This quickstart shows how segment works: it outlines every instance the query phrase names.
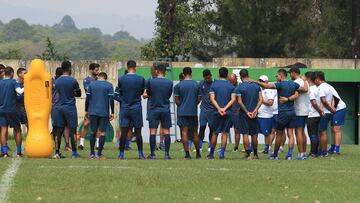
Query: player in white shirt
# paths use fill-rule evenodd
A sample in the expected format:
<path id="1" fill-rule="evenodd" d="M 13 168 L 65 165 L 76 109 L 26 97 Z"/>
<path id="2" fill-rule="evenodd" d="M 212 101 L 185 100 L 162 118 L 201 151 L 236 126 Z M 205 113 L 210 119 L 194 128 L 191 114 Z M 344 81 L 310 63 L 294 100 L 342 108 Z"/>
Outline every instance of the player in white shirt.
<path id="1" fill-rule="evenodd" d="M 326 131 L 328 123 L 331 122 L 331 131 L 332 133 L 331 146 L 328 151 L 330 153 L 335 153 L 340 154 L 341 132 L 341 128 L 345 123 L 346 109 L 346 105 L 337 92 L 332 86 L 325 81 L 325 74 L 321 71 L 315 72 L 316 76 L 315 83 L 319 89 L 319 93 L 322 103 L 324 107 L 323 109 L 325 116 L 321 118 L 319 128 L 320 133 L 321 131 L 321 137 L 326 137 Z M 321 152 L 323 156 L 326 155 L 326 150 Z"/>
<path id="2" fill-rule="evenodd" d="M 262 104 L 259 109 L 258 112 L 258 120 L 260 131 L 260 133 L 264 135 L 265 137 L 265 147 L 262 153 L 264 154 L 268 154 L 269 153 L 269 149 L 271 145 L 274 138 L 274 134 L 272 132 L 272 128 L 273 128 L 272 124 L 274 115 L 274 110 L 273 105 L 274 105 L 277 94 L 277 90 L 273 89 L 263 89 L 261 90 L 263 98 Z M 266 75 L 262 75 L 259 79 L 260 82 L 268 83 L 268 78 Z M 277 105 L 276 103 L 276 107 L 277 109 Z"/>
<path id="3" fill-rule="evenodd" d="M 299 84 L 302 89 L 303 87 L 303 90 L 297 90 L 299 91 L 299 95 L 297 99 L 295 100 L 294 104 L 296 116 L 295 127 L 295 133 L 297 142 L 298 150 L 299 153 L 297 159 L 299 160 L 303 160 L 307 158 L 306 153 L 306 143 L 307 145 L 306 136 L 304 130 L 306 124 L 306 120 L 308 116 L 309 112 L 309 108 L 310 102 L 308 92 L 308 87 L 309 87 L 308 83 L 301 78 L 300 73 L 300 68 L 306 68 L 306 65 L 299 63 L 295 63 L 297 64 L 292 65 L 289 71 L 291 78 L 295 83 Z"/>
<path id="4" fill-rule="evenodd" d="M 310 102 L 309 107 L 309 113 L 307 121 L 307 130 L 311 141 L 311 145 L 310 156 L 313 157 L 317 157 L 318 153 L 319 145 L 320 143 L 320 149 L 325 149 L 325 152 L 327 147 L 326 138 L 326 136 L 324 141 L 324 136 L 320 141 L 319 134 L 319 125 L 321 117 L 322 117 L 326 116 L 322 109 L 322 106 L 318 87 L 315 84 L 315 72 L 308 71 L 310 72 L 305 73 L 306 80 L 308 81 L 309 85 L 309 98 Z"/>

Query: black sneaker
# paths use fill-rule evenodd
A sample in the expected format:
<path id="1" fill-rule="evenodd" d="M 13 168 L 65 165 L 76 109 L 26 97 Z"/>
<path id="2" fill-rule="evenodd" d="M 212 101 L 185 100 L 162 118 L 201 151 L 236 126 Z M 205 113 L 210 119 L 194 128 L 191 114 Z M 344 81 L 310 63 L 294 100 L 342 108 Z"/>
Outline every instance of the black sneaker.
<path id="1" fill-rule="evenodd" d="M 205 158 L 209 160 L 211 159 L 214 159 L 214 156 L 213 155 L 209 155 Z"/>
<path id="2" fill-rule="evenodd" d="M 189 155 L 187 155 L 183 158 L 186 160 L 190 160 L 191 158 L 191 156 Z"/>
<path id="3" fill-rule="evenodd" d="M 9 157 L 8 153 L 4 153 L 0 155 L 0 157 L 4 158 L 8 158 Z"/>
<path id="4" fill-rule="evenodd" d="M 201 159 L 201 154 L 196 154 L 196 159 Z"/>
<path id="5" fill-rule="evenodd" d="M 84 146 L 80 145 L 78 147 L 79 150 L 84 150 Z"/>
<path id="6" fill-rule="evenodd" d="M 23 154 L 21 153 L 17 153 L 16 157 L 18 158 L 22 158 L 23 156 Z"/>

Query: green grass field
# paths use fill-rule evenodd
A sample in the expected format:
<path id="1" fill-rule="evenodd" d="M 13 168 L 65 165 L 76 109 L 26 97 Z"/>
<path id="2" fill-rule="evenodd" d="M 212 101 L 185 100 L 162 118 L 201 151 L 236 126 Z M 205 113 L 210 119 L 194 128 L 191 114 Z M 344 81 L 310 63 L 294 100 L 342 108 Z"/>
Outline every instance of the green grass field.
<path id="1" fill-rule="evenodd" d="M 157 151 L 158 160 L 136 160 L 137 154 L 136 145 L 132 144 L 133 150 L 125 154 L 128 160 L 117 161 L 117 152 L 115 144 L 106 143 L 104 153 L 108 160 L 88 160 L 88 151 L 79 152 L 83 158 L 79 159 L 66 158 L 61 160 L 23 158 L 8 195 L 8 202 L 149 202 L 304 202 L 360 202 L 359 192 L 360 188 L 360 171 L 359 146 L 351 145 L 342 146 L 343 155 L 302 161 L 287 161 L 283 160 L 273 161 L 266 160 L 266 156 L 262 155 L 260 160 L 245 161 L 241 159 L 244 153 L 227 151 L 225 160 L 206 160 L 207 151 L 203 153 L 203 160 L 183 160 L 183 153 L 180 144 L 172 144 L 172 154 L 173 160 L 168 161 L 162 160 L 163 152 Z M 0 173 L 3 174 L 13 159 L 0 159 Z M 145 151 L 148 152 L 148 145 L 145 145 Z M 232 145 L 228 145 L 228 150 L 232 149 Z M 66 157 L 70 157 L 70 153 L 65 153 Z"/>

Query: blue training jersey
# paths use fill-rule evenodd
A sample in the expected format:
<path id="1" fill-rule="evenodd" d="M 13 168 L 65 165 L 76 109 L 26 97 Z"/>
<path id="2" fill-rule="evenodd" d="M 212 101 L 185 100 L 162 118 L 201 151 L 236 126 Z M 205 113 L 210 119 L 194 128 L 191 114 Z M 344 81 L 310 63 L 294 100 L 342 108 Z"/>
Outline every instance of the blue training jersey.
<path id="1" fill-rule="evenodd" d="M 86 94 L 88 92 L 88 88 L 92 82 L 96 81 L 96 79 L 92 78 L 94 77 L 88 76 L 83 80 L 83 86 Z"/>
<path id="2" fill-rule="evenodd" d="M 213 83 L 213 82 L 210 83 L 204 80 L 199 83 L 200 89 L 200 93 L 202 98 L 200 108 L 201 111 L 205 112 L 209 112 L 214 110 L 215 109 L 211 101 L 210 100 L 210 93 L 209 95 L 210 88 Z"/>
<path id="3" fill-rule="evenodd" d="M 60 96 L 55 86 L 55 82 L 56 82 L 55 78 L 52 78 L 52 108 L 59 108 L 61 105 Z"/>
<path id="4" fill-rule="evenodd" d="M 219 80 L 214 81 L 210 88 L 210 94 L 215 94 L 215 99 L 220 107 L 221 108 L 225 107 L 230 101 L 231 100 L 231 96 L 235 94 L 233 85 L 228 81 L 223 79 Z"/>
<path id="5" fill-rule="evenodd" d="M 79 90 L 79 85 L 77 81 L 75 79 L 68 75 L 62 75 L 57 79 L 55 83 L 55 87 L 58 93 L 59 93 L 60 99 L 61 109 L 63 110 L 67 110 L 72 111 L 75 107 L 76 109 L 76 102 L 75 98 L 74 93 L 75 90 Z"/>
<path id="6" fill-rule="evenodd" d="M 169 112 L 170 110 L 170 100 L 169 100 L 172 94 L 173 86 L 173 82 L 169 80 L 164 77 L 156 77 L 158 78 L 149 79 L 146 86 L 147 91 L 149 95 L 148 104 L 148 110 L 150 110 L 156 112 Z"/>
<path id="7" fill-rule="evenodd" d="M 250 112 L 254 111 L 257 105 L 259 97 L 260 92 L 261 94 L 261 90 L 260 86 L 255 83 L 251 83 L 247 81 L 243 81 L 245 82 L 240 83 L 236 89 L 235 90 L 237 96 L 241 96 L 242 101 L 247 110 Z"/>
<path id="8" fill-rule="evenodd" d="M 114 95 L 114 92 L 112 84 L 104 80 L 97 80 L 95 81 L 89 85 L 87 93 L 86 93 L 89 98 L 89 110 L 88 108 L 89 115 L 93 115 L 103 117 L 108 117 L 109 113 L 110 99 L 113 99 Z"/>
<path id="9" fill-rule="evenodd" d="M 296 83 L 292 81 L 287 80 L 285 81 L 275 82 L 274 84 L 277 90 L 278 94 L 278 98 L 283 97 L 289 97 L 295 93 L 300 87 L 299 84 Z M 282 103 L 278 102 L 278 111 L 285 111 L 294 110 L 294 101 L 286 101 L 288 102 L 281 104 Z"/>
<path id="10" fill-rule="evenodd" d="M 128 73 L 118 79 L 118 86 L 119 96 L 121 99 L 121 109 L 124 110 L 137 110 L 142 109 L 141 101 L 141 97 L 144 91 L 145 87 L 145 79 L 139 75 L 135 74 Z"/>
<path id="11" fill-rule="evenodd" d="M 24 100 L 24 94 L 20 94 L 22 95 L 18 95 L 17 100 L 17 106 L 19 111 L 25 111 Z M 23 88 L 24 88 L 24 84 L 23 82 L 21 83 L 17 81 L 18 87 Z"/>
<path id="12" fill-rule="evenodd" d="M 201 97 L 199 85 L 196 81 L 192 80 L 183 80 L 174 87 L 174 96 L 178 96 L 180 99 L 180 103 L 177 110 L 178 110 L 178 116 L 197 116 L 197 101 L 199 97 Z"/>
<path id="13" fill-rule="evenodd" d="M 19 85 L 16 81 L 16 80 L 8 78 L 4 78 L 3 80 L 0 80 L 0 113 L 15 113 L 18 111 L 17 104 L 17 97 L 16 88 L 20 87 L 19 86 Z"/>

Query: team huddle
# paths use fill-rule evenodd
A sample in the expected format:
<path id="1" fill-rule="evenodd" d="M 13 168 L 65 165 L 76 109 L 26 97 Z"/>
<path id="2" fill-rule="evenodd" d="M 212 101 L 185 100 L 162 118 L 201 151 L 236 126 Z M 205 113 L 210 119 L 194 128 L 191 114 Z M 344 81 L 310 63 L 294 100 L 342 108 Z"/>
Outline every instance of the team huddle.
<path id="1" fill-rule="evenodd" d="M 114 104 L 116 100 L 120 103 L 119 124 L 120 128 L 118 137 L 119 151 L 118 159 L 123 160 L 132 136 L 136 138 L 139 159 L 156 159 L 156 136 L 159 128 L 160 134 L 160 147 L 164 148 L 166 161 L 171 159 L 170 152 L 172 119 L 170 110 L 172 94 L 177 107 L 177 124 L 180 128 L 181 138 L 186 159 L 191 159 L 190 148 L 194 142 L 197 160 L 201 157 L 206 128 L 209 127 L 209 139 L 207 159 L 214 159 L 218 136 L 221 135 L 219 158 L 224 159 L 231 128 L 234 129 L 235 144 L 234 151 L 239 150 L 240 139 L 242 134 L 246 160 L 258 159 L 258 134 L 265 135 L 265 145 L 262 154 L 270 154 L 269 159 L 274 160 L 278 159 L 278 154 L 284 150 L 284 145 L 288 137 L 288 150 L 285 160 L 293 160 L 294 136 L 298 147 L 297 160 L 304 160 L 310 157 L 326 157 L 330 153 L 340 154 L 341 128 L 345 121 L 346 105 L 332 86 L 326 82 L 323 71 L 307 71 L 304 77 L 299 74 L 307 66 L 299 63 L 289 66 L 289 70 L 279 69 L 276 78 L 277 82 L 271 83 L 266 75 L 260 76 L 257 80 L 251 79 L 247 69 L 240 70 L 240 84 L 236 74 L 229 74 L 226 67 L 219 68 L 219 80 L 213 80 L 211 72 L 207 69 L 202 72 L 204 80 L 199 83 L 192 79 L 192 68 L 185 67 L 179 77 L 180 82 L 173 87 L 173 81 L 166 79 L 167 63 L 154 63 L 151 71 L 152 77 L 147 80 L 136 74 L 136 61 L 128 61 L 126 75 L 119 77 L 116 89 L 107 80 L 107 74 L 100 71 L 100 64 L 92 63 L 89 67 L 90 75 L 84 79 L 84 87 L 86 95 L 84 125 L 81 132 L 80 143 L 78 148 L 76 133 L 78 125 L 78 118 L 75 97 L 81 97 L 81 90 L 77 81 L 71 76 L 72 64 L 65 60 L 57 70 L 53 82 L 52 109 L 51 116 L 53 129 L 52 133 L 55 145 L 55 159 L 64 158 L 60 151 L 62 137 L 65 137 L 66 149 L 72 150 L 72 158 L 80 157 L 77 151 L 83 149 L 88 126 L 91 125 L 90 144 L 90 159 L 104 159 L 103 151 L 106 131 L 114 117 Z M 14 71 L 11 67 L 6 67 L 0 64 L 1 77 L 0 84 L 0 105 L 1 147 L 2 157 L 8 157 L 8 126 L 14 129 L 17 156 L 22 157 L 21 123 L 27 125 L 23 96 L 24 98 L 23 79 L 27 69 L 19 68 L 17 72 L 18 81 L 13 79 Z M 147 99 L 147 119 L 150 130 L 150 153 L 146 158 L 143 151 L 143 142 L 141 130 L 143 126 L 142 99 Z M 329 122 L 331 126 L 331 146 L 327 150 L 327 130 Z M 307 140 L 305 125 L 310 139 L 310 153 L 306 154 Z M 286 80 L 289 73 L 292 80 Z M 275 147 L 270 149 L 275 139 Z M 197 111 L 200 103 L 200 112 Z"/>

